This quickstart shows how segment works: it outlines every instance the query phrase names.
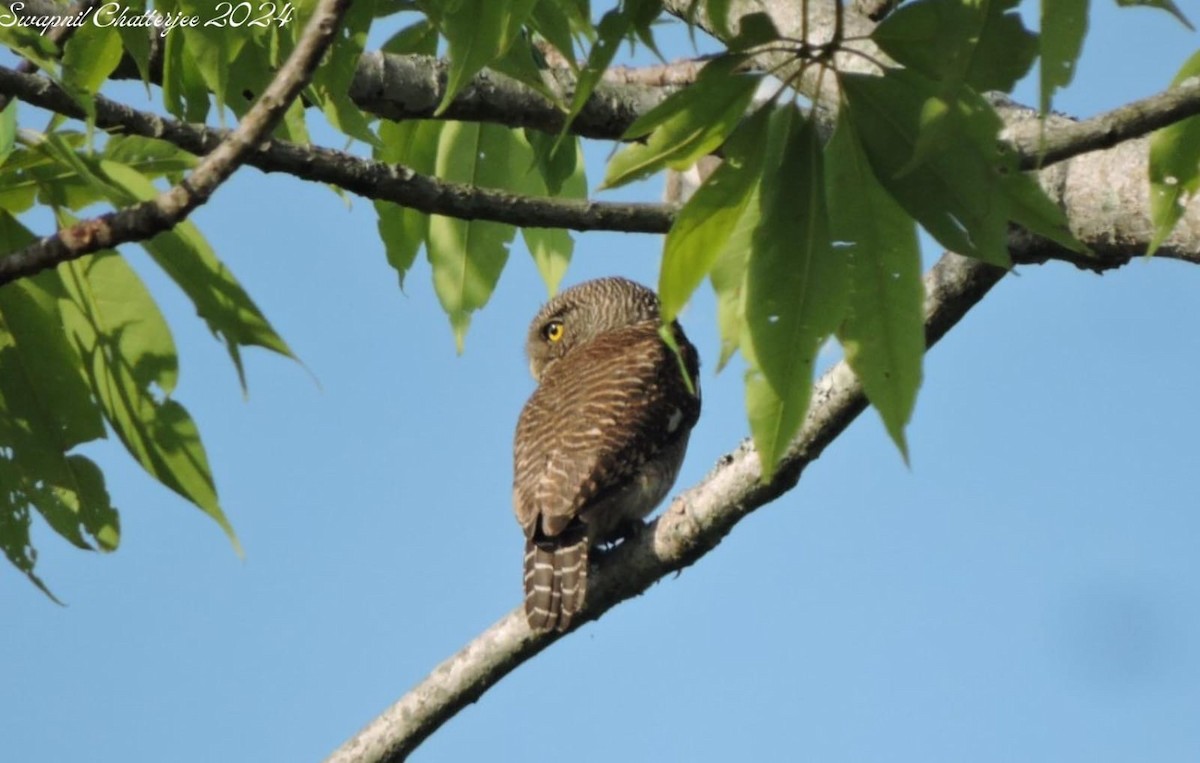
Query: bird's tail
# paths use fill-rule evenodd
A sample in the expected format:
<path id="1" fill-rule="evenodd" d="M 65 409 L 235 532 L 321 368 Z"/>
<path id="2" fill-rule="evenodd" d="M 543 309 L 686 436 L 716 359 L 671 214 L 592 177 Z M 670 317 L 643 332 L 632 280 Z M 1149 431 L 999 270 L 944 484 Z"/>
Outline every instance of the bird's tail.
<path id="1" fill-rule="evenodd" d="M 567 630 L 574 615 L 582 609 L 586 595 L 588 566 L 588 540 L 585 526 L 578 522 L 557 536 L 526 539 L 524 566 L 525 611 L 528 623 L 533 631 Z"/>

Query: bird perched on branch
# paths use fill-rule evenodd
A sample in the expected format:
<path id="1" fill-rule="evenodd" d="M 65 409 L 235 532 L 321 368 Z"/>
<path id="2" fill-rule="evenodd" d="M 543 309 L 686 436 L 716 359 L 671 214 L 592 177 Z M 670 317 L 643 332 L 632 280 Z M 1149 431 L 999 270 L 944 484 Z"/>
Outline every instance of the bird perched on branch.
<path id="1" fill-rule="evenodd" d="M 700 406 L 697 353 L 676 321 L 669 327 L 679 351 L 678 357 L 660 335 L 659 301 L 653 291 L 624 278 L 602 278 L 571 287 L 547 303 L 534 318 L 525 341 L 531 371 L 538 385 L 520 414 L 514 442 L 514 508 L 526 537 L 524 565 L 525 613 L 533 631 L 566 630 L 585 603 L 589 549 L 627 536 L 665 496 L 676 479 Z"/>

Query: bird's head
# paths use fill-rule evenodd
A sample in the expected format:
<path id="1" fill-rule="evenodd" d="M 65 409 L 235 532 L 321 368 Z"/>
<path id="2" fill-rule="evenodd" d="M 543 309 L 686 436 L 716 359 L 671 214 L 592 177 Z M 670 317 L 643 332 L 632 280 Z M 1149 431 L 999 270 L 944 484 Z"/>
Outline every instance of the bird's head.
<path id="1" fill-rule="evenodd" d="M 548 367 L 577 348 L 607 332 L 641 322 L 659 320 L 659 302 L 655 292 L 625 278 L 609 277 L 584 282 L 561 292 L 542 307 L 532 322 L 527 335 L 526 350 L 532 375 L 539 382 Z"/>

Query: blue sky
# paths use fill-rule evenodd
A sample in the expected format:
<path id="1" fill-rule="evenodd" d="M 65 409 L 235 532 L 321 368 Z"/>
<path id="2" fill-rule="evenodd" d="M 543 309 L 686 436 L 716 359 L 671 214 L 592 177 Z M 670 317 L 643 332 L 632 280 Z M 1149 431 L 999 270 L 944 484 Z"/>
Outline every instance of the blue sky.
<path id="1" fill-rule="evenodd" d="M 798 488 L 744 521 L 713 554 L 557 644 L 507 678 L 431 737 L 412 760 L 524 759 L 573 739 L 574 760 L 1053 761 L 1200 760 L 1200 489 L 1195 477 L 1200 345 L 1195 309 L 1200 270 L 1157 259 L 1099 277 L 1052 263 L 1007 279 L 928 357 L 925 383 L 910 432 L 912 469 L 905 468 L 874 413 L 867 413 L 808 470 Z M 520 602 L 522 537 L 510 510 L 511 430 L 532 385 L 521 349 L 527 323 L 547 294 L 519 243 L 492 301 L 473 323 L 461 358 L 420 263 L 401 294 L 377 239 L 373 207 L 357 197 L 347 205 L 327 188 L 246 170 L 193 217 L 310 370 L 262 352 L 248 354 L 249 399 L 244 401 L 234 371 L 193 310 L 137 249 L 129 254 L 160 299 L 181 351 L 178 397 L 199 422 L 225 508 L 247 552 L 240 560 L 215 524 L 143 474 L 112 442 L 86 449 L 103 464 L 123 522 L 122 547 L 111 556 L 80 553 L 38 526 L 39 572 L 68 606 L 57 607 L 10 569 L 0 568 L 0 758 L 17 761 L 293 761 L 321 759 L 453 652 Z M 1076 81 L 1055 106 L 1085 117 L 1163 88 L 1200 40 L 1162 12 L 1118 9 L 1099 0 Z M 697 481 L 746 434 L 739 371 L 713 375 L 718 346 L 711 294 L 703 287 L 682 320 L 703 357 L 705 405 L 676 491 Z M 613 273 L 655 284 L 661 240 L 647 235 L 580 235 L 566 284 Z M 644 184 L 606 198 L 657 198 L 659 185 Z M 591 184 L 597 184 L 607 147 L 589 150 Z M 687 55 L 685 35 L 668 38 L 667 58 Z"/>

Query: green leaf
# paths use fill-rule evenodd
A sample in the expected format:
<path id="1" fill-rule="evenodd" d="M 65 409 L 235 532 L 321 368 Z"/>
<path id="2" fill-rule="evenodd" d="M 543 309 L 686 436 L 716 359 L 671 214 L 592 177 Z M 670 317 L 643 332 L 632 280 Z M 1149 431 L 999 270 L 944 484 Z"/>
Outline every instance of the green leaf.
<path id="1" fill-rule="evenodd" d="M 716 369 L 721 371 L 746 340 L 746 291 L 748 259 L 763 221 L 765 206 L 762 198 L 763 184 L 760 179 L 750 190 L 746 205 L 726 242 L 717 255 L 710 272 L 710 281 L 717 299 L 717 318 L 721 341 L 721 350 Z M 786 132 L 779 127 L 782 117 L 775 116 L 762 138 L 764 145 L 763 167 L 778 167 L 783 155 Z M 748 139 L 751 135 L 751 129 L 743 133 Z M 739 141 L 733 141 L 734 150 L 738 149 Z"/>
<path id="2" fill-rule="evenodd" d="M 653 27 L 662 12 L 663 6 L 662 0 L 623 0 L 623 7 L 626 13 L 630 17 L 632 29 L 636 38 L 652 51 L 659 60 L 665 62 L 665 59 L 658 47 L 653 35 Z"/>
<path id="3" fill-rule="evenodd" d="M 0 209 L 15 214 L 23 212 L 33 206 L 39 182 L 33 177 L 34 173 L 46 172 L 54 164 L 53 160 L 40 151 L 18 146 L 10 151 L 4 162 L 0 164 Z M 15 98 L 9 101 L 8 109 L 12 109 L 18 102 Z M 4 121 L 0 113 L 0 124 Z"/>
<path id="4" fill-rule="evenodd" d="M 565 141 L 553 149 L 554 137 L 530 130 L 513 133 L 513 147 L 507 152 L 512 180 L 509 187 L 522 194 L 532 196 L 554 195 L 560 198 L 584 199 L 587 195 L 584 158 L 580 142 L 576 139 Z M 523 228 L 521 232 L 526 245 L 551 296 L 556 292 L 573 254 L 573 240 L 569 232 L 563 229 Z M 553 194 L 548 187 L 551 181 L 546 175 L 546 162 L 539 161 L 533 143 L 527 138 L 532 134 L 538 135 L 543 145 L 558 153 L 574 152 L 570 174 L 559 180 L 559 186 Z"/>
<path id="5" fill-rule="evenodd" d="M 759 11 L 742 16 L 739 22 L 738 34 L 727 42 L 730 52 L 743 51 L 778 40 L 781 36 L 772 19 L 766 12 Z"/>
<path id="6" fill-rule="evenodd" d="M 490 221 L 470 221 L 435 215 L 430 220 L 426 249 L 433 271 L 435 291 L 451 322 L 458 350 L 462 351 L 464 338 L 473 312 L 484 306 L 489 299 L 507 260 L 509 244 L 515 235 L 515 227 Z M 442 128 L 436 163 L 437 175 L 447 181 L 499 188 L 512 180 L 507 162 L 499 161 L 514 149 L 515 133 L 509 129 L 489 124 L 449 122 Z"/>
<path id="7" fill-rule="evenodd" d="M 120 524 L 118 511 L 111 503 L 102 472 L 94 462 L 82 455 L 69 455 L 64 461 L 71 478 L 69 484 L 56 484 L 45 479 L 34 484 L 28 490 L 29 498 L 49 525 L 60 535 L 77 547 L 86 550 L 114 551 L 120 542 Z"/>
<path id="8" fill-rule="evenodd" d="M 429 175 L 435 171 L 437 153 L 443 122 L 428 120 L 412 120 L 399 123 L 383 119 L 379 129 L 380 144 L 374 153 L 377 160 L 395 164 L 402 164 L 416 172 Z M 377 226 L 385 248 L 388 262 L 397 271 L 401 290 L 405 277 L 427 236 L 430 218 L 427 214 L 386 201 L 376 200 Z"/>
<path id="9" fill-rule="evenodd" d="M 831 248 L 826 207 L 821 147 L 814 125 L 793 105 L 777 111 L 773 126 L 786 136 L 778 169 L 765 175 L 760 193 L 761 219 L 748 260 L 745 302 L 746 326 L 742 349 L 751 365 L 746 378 L 746 395 L 751 431 L 761 462 L 763 481 L 769 480 L 792 438 L 799 430 L 811 396 L 813 368 L 822 342 L 835 331 L 845 312 L 847 282 L 845 257 Z"/>
<path id="10" fill-rule="evenodd" d="M 654 128 L 645 143 L 635 143 L 625 146 L 610 162 L 602 188 L 612 188 L 647 176 L 667 166 L 682 170 L 720 146 L 740 122 L 751 102 L 761 79 L 757 74 L 733 74 L 733 69 L 740 64 L 740 56 L 716 59 L 707 65 L 693 85 L 668 97 L 664 102 L 635 122 L 626 133 L 626 138 L 639 137 L 645 129 Z"/>
<path id="11" fill-rule="evenodd" d="M 345 14 L 341 27 L 322 63 L 315 71 L 310 87 L 306 90 L 318 105 L 332 126 L 347 135 L 371 145 L 376 145 L 378 141 L 364 113 L 349 97 L 350 84 L 356 74 L 358 62 L 364 50 L 370 27 L 375 15 L 375 0 L 355 0 Z"/>
<path id="12" fill-rule="evenodd" d="M 377 217 L 377 229 L 384 246 L 387 261 L 397 272 L 400 287 L 403 292 L 405 278 L 427 236 L 429 216 L 412 209 L 406 208 L 389 201 L 374 199 L 373 203 Z"/>
<path id="13" fill-rule="evenodd" d="M 1153 254 L 1169 235 L 1183 215 L 1185 205 L 1200 188 L 1200 117 L 1191 117 L 1154 132 L 1150 140 L 1149 166 L 1151 219 L 1155 229 L 1147 254 Z M 1200 51 L 1187 60 L 1172 82 L 1173 87 L 1190 78 L 1200 75 Z"/>
<path id="14" fill-rule="evenodd" d="M 380 47 L 384 53 L 402 54 L 436 55 L 438 39 L 437 27 L 427 19 L 422 19 L 396 32 Z"/>
<path id="15" fill-rule="evenodd" d="M 42 450 L 63 454 L 79 444 L 105 437 L 101 414 L 91 399 L 74 349 L 63 332 L 58 301 L 64 296 L 61 282 L 54 271 L 13 282 L 0 289 L 0 317 L 8 340 L 4 351 L 6 372 L 0 375 L 4 381 L 15 383 L 24 379 L 30 394 L 17 396 L 11 389 L 6 396 L 10 400 L 28 397 L 30 410 L 23 417 L 31 422 L 28 431 L 50 445 Z M 0 213 L 0 251 L 6 254 L 34 243 L 37 237 L 7 213 Z"/>
<path id="16" fill-rule="evenodd" d="M 450 64 L 445 95 L 436 112 L 440 114 L 446 109 L 464 86 L 482 69 L 506 53 L 521 31 L 522 26 L 529 17 L 537 0 L 460 0 L 454 12 L 446 12 L 441 18 L 441 29 L 448 42 L 450 57 Z"/>
<path id="17" fill-rule="evenodd" d="M 562 279 L 566 272 L 573 254 L 573 239 L 567 230 L 555 228 L 521 228 L 523 239 L 547 288 L 548 296 L 553 296 L 557 291 Z"/>
<path id="18" fill-rule="evenodd" d="M 1028 71 L 1038 51 L 1037 37 L 1024 28 L 1018 15 L 1013 11 L 1019 0 L 986 0 L 968 3 L 961 0 L 921 0 L 901 6 L 876 27 L 871 36 L 880 47 L 899 63 L 943 84 L 943 92 L 950 96 L 966 83 L 977 91 L 998 90 L 1008 92 Z"/>
<path id="19" fill-rule="evenodd" d="M 28 505 L 21 492 L 5 490 L 0 492 L 0 549 L 8 560 L 48 597 L 57 603 L 62 604 L 34 571 L 37 559 L 37 551 L 33 548 L 30 536 L 32 520 Z M 6 485 L 18 484 L 21 478 L 8 460 L 0 456 L 0 479 Z"/>
<path id="20" fill-rule="evenodd" d="M 86 457 L 67 455 L 74 446 L 106 436 L 101 414 L 85 381 L 78 356 L 64 332 L 59 300 L 63 297 L 63 287 L 56 271 L 47 271 L 0 287 L 0 450 L 7 454 L 12 481 L 5 481 L 5 493 L 19 496 L 16 500 L 33 503 L 58 533 L 80 548 L 110 550 L 119 542 L 119 520 L 110 502 L 99 470 Z M 9 215 L 0 213 L 0 254 L 32 244 L 36 237 Z"/>
<path id="21" fill-rule="evenodd" d="M 526 128 L 523 132 L 524 138 L 533 150 L 534 160 L 545 186 L 545 192 L 555 197 L 564 192 L 564 186 L 583 186 L 584 196 L 577 196 L 570 189 L 564 193 L 572 198 L 584 198 L 586 194 L 585 168 L 579 138 L 570 135 L 560 140 L 554 136 L 532 128 Z"/>
<path id="22" fill-rule="evenodd" d="M 1175 3 L 1171 0 L 1117 0 L 1117 5 L 1123 7 L 1142 6 L 1156 8 L 1166 11 L 1177 18 L 1182 24 L 1190 30 L 1195 31 L 1194 27 L 1184 15 Z"/>
<path id="23" fill-rule="evenodd" d="M 529 19 L 530 26 L 557 50 L 569 67 L 577 72 L 578 68 L 575 58 L 574 41 L 571 26 L 571 17 L 569 11 L 556 0 L 540 0 L 535 6 Z"/>
<path id="24" fill-rule="evenodd" d="M 768 122 L 772 109 L 764 107 L 759 109 L 733 133 L 725 147 L 724 160 L 681 209 L 666 239 L 658 287 L 664 323 L 668 324 L 677 317 L 695 290 L 711 270 L 728 243 L 751 202 L 754 190 L 762 171 L 767 142 Z"/>
<path id="25" fill-rule="evenodd" d="M 224 102 L 239 119 L 246 114 L 274 76 L 276 67 L 272 66 L 268 50 L 257 44 L 247 44 L 242 47 L 234 61 L 226 69 L 226 90 Z"/>
<path id="26" fill-rule="evenodd" d="M 36 191 L 40 190 L 42 202 L 76 210 L 109 197 L 110 185 L 105 178 L 97 176 L 95 157 L 78 153 L 75 148 L 83 144 L 84 136 L 73 132 L 42 134 L 26 132 L 22 141 L 30 148 L 17 148 L 0 171 L 0 207 L 15 212 L 23 211 L 32 205 Z M 195 157 L 165 142 L 133 136 L 109 136 L 101 155 L 126 163 L 144 174 L 154 177 L 165 176 L 177 180 L 184 171 L 195 164 Z"/>
<path id="27" fill-rule="evenodd" d="M 229 96 L 227 102 L 240 119 L 265 89 L 293 48 L 289 47 L 292 41 L 287 30 L 301 27 L 288 25 L 283 27 L 273 26 L 255 42 L 245 45 L 230 68 L 229 77 Z M 308 109 L 304 98 L 298 98 L 289 105 L 282 120 L 274 132 L 278 137 L 303 145 L 310 143 L 306 114 Z M 311 93 L 316 90 L 310 87 L 307 92 Z M 341 189 L 333 189 L 340 194 Z"/>
<path id="28" fill-rule="evenodd" d="M 636 119 L 622 135 L 622 140 L 633 140 L 644 136 L 673 119 L 677 119 L 704 100 L 705 91 L 701 89 L 698 95 L 693 86 L 672 94 L 650 110 Z M 737 70 L 746 60 L 746 56 L 741 55 L 721 56 L 707 63 L 699 72 L 695 84 L 705 83 L 709 86 L 723 86 L 728 79 L 736 74 Z"/>
<path id="29" fill-rule="evenodd" d="M 716 37 L 723 40 L 729 39 L 734 35 L 729 25 L 729 18 L 730 0 L 706 0 L 705 7 L 708 19 Z"/>
<path id="30" fill-rule="evenodd" d="M 186 121 L 204 123 L 210 107 L 210 96 L 203 77 L 194 58 L 186 52 L 185 34 L 168 34 L 164 41 L 162 89 L 163 89 L 163 104 L 171 114 Z"/>
<path id="31" fill-rule="evenodd" d="M 591 96 L 602 75 L 611 63 L 622 41 L 631 28 L 630 19 L 619 10 L 610 10 L 602 18 L 596 29 L 597 37 L 589 53 L 586 64 L 579 73 L 569 111 L 560 136 L 565 136 L 571 124 Z"/>
<path id="32" fill-rule="evenodd" d="M 258 346 L 292 359 L 294 355 L 232 273 L 217 257 L 194 223 L 186 220 L 174 227 L 140 243 L 156 262 L 190 299 L 209 328 L 225 345 L 237 372 L 242 389 L 246 390 L 245 374 L 240 352 L 241 347 Z M 111 184 L 110 198 L 119 205 L 124 206 L 156 197 L 157 191 L 149 180 L 131 167 L 111 161 L 102 161 L 100 165 Z"/>
<path id="33" fill-rule="evenodd" d="M 64 326 L 83 362 L 88 383 L 105 416 L 130 454 L 159 482 L 192 502 L 220 525 L 240 554 L 240 545 L 219 504 L 206 454 L 195 425 L 184 407 L 170 398 L 178 375 L 176 351 L 165 321 L 142 282 L 117 253 L 105 251 L 58 266 L 67 293 L 61 307 Z M 73 222 L 65 215 L 59 217 L 64 225 Z"/>
<path id="34" fill-rule="evenodd" d="M 1027 75 L 1039 53 L 1039 37 L 1026 29 L 1019 14 L 1013 9 L 1019 4 L 1019 0 L 992 0 L 988 4 L 977 46 L 971 56 L 969 65 L 966 69 L 965 82 L 978 92 L 993 91 L 1012 92 L 1017 83 Z"/>
<path id="35" fill-rule="evenodd" d="M 826 175 L 833 241 L 839 242 L 836 252 L 848 258 L 850 288 L 846 317 L 838 331 L 847 361 L 863 384 L 865 394 L 878 411 L 906 463 L 909 455 L 904 431 L 913 411 L 921 379 L 924 350 L 923 297 L 920 250 L 913 220 L 878 182 L 857 139 L 848 112 L 843 111 L 837 128 L 826 150 L 828 171 Z"/>
<path id="36" fill-rule="evenodd" d="M 75 134 L 63 134 L 51 132 L 40 135 L 35 148 L 53 161 L 49 173 L 38 173 L 34 175 L 38 185 L 40 200 L 44 203 L 74 209 L 78 209 L 105 198 L 107 191 L 105 182 L 96 176 L 84 159 L 77 154 L 74 147 L 82 143 L 82 136 Z"/>
<path id="37" fill-rule="evenodd" d="M 1082 253 L 1088 251 L 1087 246 L 1077 239 L 1071 231 L 1065 214 L 1061 207 L 1049 198 L 1033 175 L 1024 173 L 1012 173 L 1002 178 L 1001 189 L 1009 204 L 1009 216 L 1012 221 L 1038 235 L 1050 240 L 1071 251 Z"/>
<path id="38" fill-rule="evenodd" d="M 1002 122 L 984 100 L 964 90 L 947 111 L 938 127 L 938 148 L 914 164 L 911 160 L 921 142 L 926 105 L 939 99 L 936 84 L 909 70 L 888 70 L 883 77 L 843 73 L 840 79 L 858 138 L 878 179 L 892 196 L 947 249 L 1005 267 L 1011 264 L 1006 245 L 1006 228 L 1009 217 L 1008 197 L 1003 193 L 1003 178 L 1015 172 L 1015 161 L 999 150 L 997 138 Z"/>
<path id="39" fill-rule="evenodd" d="M 543 70 L 539 62 L 542 60 L 542 54 L 534 48 L 528 37 L 521 35 L 516 38 L 504 54 L 491 63 L 491 68 L 525 85 L 541 95 L 560 109 L 565 110 L 565 106 L 557 90 L 551 87 L 543 76 Z"/>
<path id="40" fill-rule="evenodd" d="M 112 162 L 126 165 L 149 178 L 166 177 L 174 183 L 182 179 L 184 173 L 195 167 L 198 161 L 195 156 L 166 141 L 133 135 L 113 135 L 108 138 L 102 153 L 102 157 Z"/>
<path id="41" fill-rule="evenodd" d="M 544 2 L 555 5 L 566 15 L 572 31 L 579 39 L 595 40 L 596 31 L 591 20 L 592 13 L 590 0 L 541 0 Z"/>
<path id="42" fill-rule="evenodd" d="M 17 109 L 18 99 L 9 99 L 6 106 L 0 112 L 0 167 L 2 167 L 14 149 L 17 125 Z"/>
<path id="43" fill-rule="evenodd" d="M 115 29 L 87 23 L 76 29 L 66 44 L 62 61 L 62 83 L 65 89 L 87 113 L 90 121 L 94 119 L 94 108 L 93 97 L 115 69 L 120 61 L 123 50 L 120 36 Z"/>
<path id="44" fill-rule="evenodd" d="M 59 75 L 59 52 L 55 44 L 45 35 L 41 33 L 41 28 L 17 23 L 18 16 L 11 12 L 11 6 L 20 0 L 11 1 L 5 0 L 0 3 L 0 47 L 7 47 L 14 53 L 33 62 L 53 79 L 57 79 Z"/>
<path id="45" fill-rule="evenodd" d="M 716 369 L 721 371 L 741 345 L 745 324 L 745 296 L 746 266 L 755 231 L 761 222 L 761 212 L 760 185 L 751 188 L 749 200 L 728 241 L 718 255 L 710 271 L 710 281 L 717 298 L 717 317 L 721 343 L 721 350 Z"/>
<path id="46" fill-rule="evenodd" d="M 1040 41 L 1040 110 L 1043 115 L 1049 112 L 1054 93 L 1070 84 L 1074 76 L 1076 66 L 1088 28 L 1089 0 L 1041 0 Z"/>
<path id="47" fill-rule="evenodd" d="M 224 122 L 224 109 L 229 99 L 229 75 L 234 63 L 250 36 L 234 30 L 201 24 L 194 27 L 182 27 L 170 33 L 181 35 L 184 45 L 181 55 L 190 59 L 203 82 L 215 98 L 220 119 Z M 205 19 L 211 17 L 214 7 L 210 0 L 173 0 L 167 7 L 173 6 L 176 12 Z"/>
<path id="48" fill-rule="evenodd" d="M 150 62 L 151 52 L 150 38 L 145 27 L 120 26 L 114 25 L 122 40 L 123 47 L 135 63 L 142 81 L 146 87 L 147 96 L 150 94 L 151 72 Z M 115 15 L 110 18 L 118 18 L 121 9 L 126 9 L 129 17 L 143 15 L 145 10 L 145 0 L 134 0 L 115 7 L 110 6 L 108 10 L 113 10 Z M 101 17 L 106 20 L 110 17 Z"/>

